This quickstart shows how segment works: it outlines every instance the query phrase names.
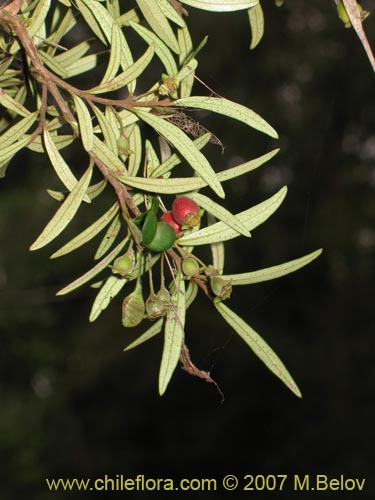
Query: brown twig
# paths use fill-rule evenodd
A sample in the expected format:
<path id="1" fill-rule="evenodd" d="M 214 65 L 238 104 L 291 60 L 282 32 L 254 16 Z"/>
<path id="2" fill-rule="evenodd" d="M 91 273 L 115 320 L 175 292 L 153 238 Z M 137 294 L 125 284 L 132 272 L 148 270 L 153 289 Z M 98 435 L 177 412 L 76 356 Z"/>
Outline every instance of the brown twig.
<path id="1" fill-rule="evenodd" d="M 88 91 L 79 89 L 60 78 L 45 67 L 39 55 L 36 47 L 29 35 L 23 21 L 19 15 L 14 15 L 7 11 L 1 9 L 0 14 L 0 24 L 6 25 L 10 25 L 13 29 L 33 66 L 38 79 L 47 86 L 48 90 L 52 95 L 67 121 L 75 121 L 73 114 L 61 94 L 59 89 L 62 89 L 71 94 L 80 97 L 86 101 L 101 104 L 107 106 L 117 106 L 130 109 L 136 107 L 169 106 L 172 102 L 168 97 L 161 101 L 157 100 L 153 101 L 139 101 L 133 96 L 123 99 L 115 99 L 102 97 L 92 94 Z"/>
<path id="2" fill-rule="evenodd" d="M 221 402 L 223 403 L 225 398 L 223 393 L 218 385 L 212 378 L 209 373 L 196 367 L 196 365 L 191 361 L 189 349 L 184 342 L 181 352 L 180 356 L 180 360 L 182 364 L 182 369 L 191 375 L 195 376 L 204 380 L 209 383 L 213 383 L 216 388 L 221 396 Z"/>
<path id="3" fill-rule="evenodd" d="M 126 186 L 115 178 L 108 167 L 91 151 L 88 152 L 89 155 L 98 167 L 102 174 L 108 181 L 113 187 L 119 200 L 120 205 L 123 212 L 128 219 L 130 218 L 128 210 L 128 206 L 135 216 L 141 215 L 141 213 L 130 194 L 129 194 Z"/>

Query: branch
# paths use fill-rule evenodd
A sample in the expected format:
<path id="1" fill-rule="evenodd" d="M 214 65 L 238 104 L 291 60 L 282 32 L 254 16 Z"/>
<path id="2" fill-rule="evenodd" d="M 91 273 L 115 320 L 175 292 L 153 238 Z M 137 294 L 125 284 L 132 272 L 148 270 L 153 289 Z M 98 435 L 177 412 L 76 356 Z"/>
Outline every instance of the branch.
<path id="1" fill-rule="evenodd" d="M 223 393 L 218 385 L 211 377 L 209 373 L 203 370 L 197 368 L 191 360 L 189 350 L 185 343 L 184 343 L 181 351 L 180 360 L 182 364 L 182 369 L 191 375 L 201 378 L 207 382 L 213 384 L 216 388 L 221 396 L 221 402 L 223 403 L 225 398 Z"/>

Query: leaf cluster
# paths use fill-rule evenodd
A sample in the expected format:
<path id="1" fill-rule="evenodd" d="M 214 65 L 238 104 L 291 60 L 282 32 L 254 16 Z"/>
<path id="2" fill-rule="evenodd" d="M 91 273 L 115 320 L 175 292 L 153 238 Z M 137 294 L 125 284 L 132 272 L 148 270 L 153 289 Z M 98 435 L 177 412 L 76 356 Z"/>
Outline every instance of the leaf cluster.
<path id="1" fill-rule="evenodd" d="M 272 138 L 278 138 L 275 129 L 253 110 L 219 96 L 192 95 L 198 61 L 197 57 L 206 40 L 194 47 L 187 24 L 186 9 L 190 7 L 217 12 L 247 10 L 252 32 L 251 49 L 258 45 L 263 33 L 263 15 L 259 0 L 136 0 L 132 6 L 118 0 L 40 0 L 25 3 L 18 14 L 3 7 L 0 11 L 1 38 L 0 82 L 0 175 L 4 176 L 8 166 L 19 150 L 26 148 L 48 159 L 62 185 L 60 191 L 48 190 L 49 195 L 60 205 L 29 249 L 37 250 L 52 242 L 64 231 L 84 203 L 93 204 L 109 184 L 113 190 L 112 204 L 88 226 L 52 254 L 50 258 L 58 258 L 76 250 L 102 234 L 93 259 L 83 274 L 59 290 L 58 295 L 67 294 L 90 282 L 97 291 L 90 314 L 90 321 L 95 321 L 115 297 L 131 286 L 132 291 L 123 297 L 121 322 L 125 327 L 136 326 L 144 320 L 155 321 L 126 351 L 164 331 L 164 343 L 159 376 L 159 393 L 164 394 L 179 360 L 187 371 L 212 381 L 208 374 L 197 369 L 190 359 L 185 337 L 186 312 L 193 301 L 203 294 L 260 359 L 299 397 L 300 391 L 282 362 L 261 337 L 223 302 L 229 298 L 232 286 L 251 284 L 277 278 L 301 268 L 316 258 L 320 250 L 281 265 L 241 274 L 224 274 L 225 251 L 224 242 L 240 236 L 250 238 L 253 230 L 268 219 L 283 202 L 287 191 L 286 186 L 261 203 L 234 215 L 225 206 L 224 182 L 247 174 L 273 158 L 278 149 L 217 173 L 203 150 L 209 142 L 222 143 L 192 117 L 194 110 L 204 110 L 219 117 L 225 116 Z M 170 196 L 176 197 L 184 193 L 206 213 L 197 226 L 182 230 L 166 250 L 154 251 L 150 243 Z M 78 144 L 87 159 L 84 174 L 80 176 L 64 157 L 66 148 L 73 143 Z M 161 67 L 151 86 L 141 91 L 143 78 L 155 59 Z M 203 262 L 195 252 L 202 244 L 211 246 L 212 262 Z M 138 59 L 129 41 L 131 32 L 146 47 Z M 105 67 L 97 82 L 91 79 L 104 52 Z M 185 273 L 184 263 L 186 259 L 195 261 L 197 272 Z M 153 220 L 153 231 L 148 242 L 145 238 L 147 220 Z M 78 75 L 90 88 L 81 88 L 73 83 Z M 191 175 L 181 177 L 181 163 L 189 166 Z M 158 139 L 158 145 L 145 134 L 150 128 Z M 91 35 L 78 41 L 72 31 Z M 100 181 L 93 181 L 93 172 L 100 174 Z"/>

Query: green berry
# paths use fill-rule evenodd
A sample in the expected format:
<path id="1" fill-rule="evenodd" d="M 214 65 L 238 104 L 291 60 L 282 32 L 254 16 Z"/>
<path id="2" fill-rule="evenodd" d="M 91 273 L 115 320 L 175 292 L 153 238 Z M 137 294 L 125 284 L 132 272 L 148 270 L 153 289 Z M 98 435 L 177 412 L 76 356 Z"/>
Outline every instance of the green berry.
<path id="1" fill-rule="evenodd" d="M 168 223 L 163 221 L 156 222 L 157 223 L 155 236 L 150 243 L 146 244 L 143 242 L 148 249 L 155 252 L 164 252 L 172 247 L 176 239 L 176 235 L 172 227 Z"/>
<path id="2" fill-rule="evenodd" d="M 199 265 L 195 259 L 191 257 L 187 257 L 183 259 L 182 265 L 182 269 L 185 275 L 190 277 L 195 275 L 199 273 L 200 268 Z"/>
<path id="3" fill-rule="evenodd" d="M 222 278 L 218 276 L 215 276 L 211 277 L 210 282 L 211 289 L 214 294 L 218 298 L 222 300 L 224 300 L 230 297 L 232 290 L 232 285 L 230 281 L 225 280 Z"/>
<path id="4" fill-rule="evenodd" d="M 130 274 L 133 270 L 135 265 L 135 259 L 133 250 L 130 250 L 115 260 L 112 266 L 112 272 L 121 276 L 126 276 Z"/>

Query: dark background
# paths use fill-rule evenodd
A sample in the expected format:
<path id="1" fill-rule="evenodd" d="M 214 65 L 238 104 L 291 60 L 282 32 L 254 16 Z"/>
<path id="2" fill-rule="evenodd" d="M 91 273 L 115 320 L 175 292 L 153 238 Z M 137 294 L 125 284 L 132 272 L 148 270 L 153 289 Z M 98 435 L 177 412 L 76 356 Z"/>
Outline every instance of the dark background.
<path id="1" fill-rule="evenodd" d="M 228 244 L 226 272 L 241 272 L 274 265 L 323 247 L 324 255 L 310 266 L 281 280 L 235 289 L 230 305 L 266 339 L 287 365 L 303 392 L 303 399 L 296 398 L 258 360 L 203 299 L 194 305 L 185 330 L 195 364 L 211 372 L 226 397 L 224 404 L 214 387 L 177 370 L 164 397 L 159 398 L 156 387 L 163 339 L 158 337 L 127 354 L 122 349 L 140 333 L 125 331 L 120 324 L 120 299 L 116 300 L 92 326 L 87 320 L 95 291 L 87 287 L 65 297 L 55 297 L 55 292 L 87 268 L 97 243 L 58 261 L 48 260 L 52 247 L 30 254 L 28 248 L 56 208 L 44 189 L 60 187 L 42 156 L 19 154 L 0 185 L 0 497 L 5 499 L 96 498 L 93 493 L 47 492 L 45 477 L 94 477 L 144 474 L 150 477 L 219 477 L 235 473 L 245 485 L 244 474 L 325 474 L 332 478 L 366 478 L 365 492 L 292 493 L 291 478 L 282 493 L 238 491 L 225 495 L 232 498 L 294 496 L 300 498 L 371 498 L 374 493 L 374 291 L 375 77 L 360 43 L 353 30 L 345 30 L 337 17 L 333 2 L 288 0 L 280 10 L 265 1 L 266 35 L 257 50 L 249 52 L 249 31 L 246 13 L 211 14 L 189 9 L 195 45 L 208 33 L 210 41 L 200 55 L 198 76 L 218 93 L 253 108 L 280 132 L 279 142 L 227 120 L 208 117 L 201 121 L 225 143 L 225 155 L 211 145 L 211 159 L 218 169 L 253 158 L 278 146 L 282 150 L 269 164 L 226 186 L 228 209 L 240 211 L 265 199 L 286 183 L 290 189 L 285 202 L 273 217 L 254 232 L 250 242 L 240 238 Z M 371 44 L 375 46 L 375 13 L 364 23 Z M 73 225 L 72 235 L 91 220 L 88 208 Z M 163 498 L 167 493 L 117 493 L 133 498 Z M 205 94 L 209 91 L 197 83 L 196 94 Z M 184 496 L 202 497 L 208 495 L 196 492 Z M 64 234 L 54 248 L 66 241 Z"/>

